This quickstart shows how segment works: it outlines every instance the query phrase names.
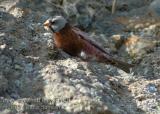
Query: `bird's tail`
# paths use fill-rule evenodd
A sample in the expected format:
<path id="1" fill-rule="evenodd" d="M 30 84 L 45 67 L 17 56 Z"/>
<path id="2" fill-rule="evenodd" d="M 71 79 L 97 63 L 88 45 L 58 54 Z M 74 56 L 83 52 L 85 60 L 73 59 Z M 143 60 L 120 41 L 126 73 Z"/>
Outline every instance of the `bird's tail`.
<path id="1" fill-rule="evenodd" d="M 110 63 L 110 64 L 119 68 L 127 73 L 130 73 L 130 69 L 135 66 L 132 64 L 127 63 L 119 60 L 117 60 L 113 58 L 109 61 Z"/>

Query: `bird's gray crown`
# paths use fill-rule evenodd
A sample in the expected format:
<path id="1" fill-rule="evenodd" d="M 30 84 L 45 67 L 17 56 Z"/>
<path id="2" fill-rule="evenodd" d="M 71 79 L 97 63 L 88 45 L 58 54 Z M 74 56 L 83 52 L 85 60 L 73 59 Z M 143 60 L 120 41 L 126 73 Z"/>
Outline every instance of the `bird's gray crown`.
<path id="1" fill-rule="evenodd" d="M 62 16 L 54 16 L 51 20 L 50 18 L 51 27 L 50 25 L 51 29 L 53 29 L 54 32 L 58 32 L 65 27 L 65 26 L 67 22 L 67 20 Z"/>

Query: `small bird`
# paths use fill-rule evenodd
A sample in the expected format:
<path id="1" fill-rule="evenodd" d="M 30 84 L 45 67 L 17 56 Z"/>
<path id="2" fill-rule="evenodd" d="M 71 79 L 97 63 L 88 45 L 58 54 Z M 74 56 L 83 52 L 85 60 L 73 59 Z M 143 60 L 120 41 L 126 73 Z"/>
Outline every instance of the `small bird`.
<path id="1" fill-rule="evenodd" d="M 130 68 L 134 66 L 132 65 L 116 59 L 102 48 L 97 44 L 91 40 L 90 40 L 88 35 L 86 33 L 75 27 L 71 26 L 63 16 L 54 16 L 54 17 L 47 20 L 43 23 L 45 29 L 50 30 L 53 32 L 54 38 L 54 42 L 56 46 L 56 47 L 61 49 L 65 52 L 72 56 L 78 57 L 85 61 L 96 61 L 102 63 L 110 64 L 119 68 L 128 73 L 130 72 Z"/>

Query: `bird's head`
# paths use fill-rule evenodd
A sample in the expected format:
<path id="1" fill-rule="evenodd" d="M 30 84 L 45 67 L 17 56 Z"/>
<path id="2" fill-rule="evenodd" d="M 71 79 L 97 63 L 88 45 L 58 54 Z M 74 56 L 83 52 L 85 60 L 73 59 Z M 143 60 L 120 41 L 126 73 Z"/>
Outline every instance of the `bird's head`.
<path id="1" fill-rule="evenodd" d="M 65 27 L 65 26 L 67 22 L 67 21 L 64 17 L 60 16 L 54 16 L 54 17 L 49 19 L 44 22 L 44 24 L 43 24 L 45 29 L 50 30 L 53 32 L 58 32 Z"/>

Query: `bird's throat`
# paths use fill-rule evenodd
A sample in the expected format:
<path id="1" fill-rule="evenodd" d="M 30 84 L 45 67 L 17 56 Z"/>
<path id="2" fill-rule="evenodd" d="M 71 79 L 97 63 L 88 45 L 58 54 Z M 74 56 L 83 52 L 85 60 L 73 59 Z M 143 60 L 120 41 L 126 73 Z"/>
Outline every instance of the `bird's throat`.
<path id="1" fill-rule="evenodd" d="M 50 30 L 54 33 L 55 33 L 54 29 L 50 26 L 49 25 Z"/>

